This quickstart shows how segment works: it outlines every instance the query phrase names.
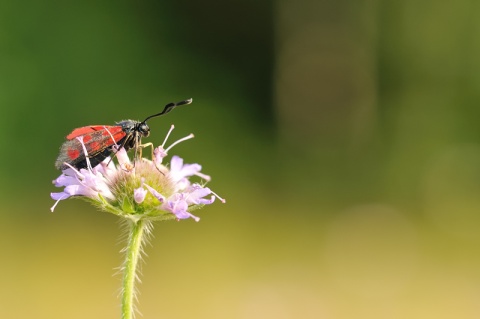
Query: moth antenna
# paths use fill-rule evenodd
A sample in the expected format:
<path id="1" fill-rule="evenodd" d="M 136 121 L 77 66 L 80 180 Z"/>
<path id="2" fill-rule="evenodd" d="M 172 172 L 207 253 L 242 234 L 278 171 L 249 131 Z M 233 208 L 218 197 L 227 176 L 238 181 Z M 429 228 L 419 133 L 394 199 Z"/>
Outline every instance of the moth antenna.
<path id="1" fill-rule="evenodd" d="M 149 116 L 143 121 L 140 123 L 146 123 L 146 121 L 152 118 L 160 116 L 170 112 L 171 111 L 178 106 L 191 104 L 193 100 L 192 98 L 185 100 L 175 103 L 169 103 L 165 106 L 163 111 L 157 114 L 156 114 Z"/>

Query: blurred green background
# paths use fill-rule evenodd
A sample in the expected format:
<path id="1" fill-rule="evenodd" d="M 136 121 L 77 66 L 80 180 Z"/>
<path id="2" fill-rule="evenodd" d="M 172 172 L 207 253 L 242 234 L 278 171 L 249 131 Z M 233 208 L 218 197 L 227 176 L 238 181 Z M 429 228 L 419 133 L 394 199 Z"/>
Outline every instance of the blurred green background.
<path id="1" fill-rule="evenodd" d="M 170 153 L 203 165 L 204 172 L 214 177 L 209 186 L 228 200 L 200 210 L 201 223 L 190 221 L 157 223 L 141 277 L 139 318 L 279 319 L 422 318 L 480 318 L 480 274 L 480 2 L 466 0 L 450 1 L 272 1 L 29 1 L 0 0 L 0 158 L 2 207 L 0 217 L 0 318 L 119 318 L 120 276 L 114 274 L 121 261 L 121 230 L 115 216 L 99 212 L 81 200 L 64 201 L 50 214 L 52 181 L 59 173 L 53 165 L 64 137 L 74 128 L 90 124 L 110 124 L 123 119 L 142 119 L 161 110 L 166 103 L 193 97 L 194 103 L 148 123 L 153 132 L 147 141 L 160 144 L 170 124 L 177 125 L 171 140 L 195 133 L 196 139 L 180 144 Z"/>

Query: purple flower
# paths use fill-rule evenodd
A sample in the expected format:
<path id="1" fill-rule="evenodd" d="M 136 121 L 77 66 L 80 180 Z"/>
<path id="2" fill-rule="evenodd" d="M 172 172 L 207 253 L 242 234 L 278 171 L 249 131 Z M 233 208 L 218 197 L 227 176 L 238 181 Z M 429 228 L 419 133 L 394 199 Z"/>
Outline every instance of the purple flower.
<path id="1" fill-rule="evenodd" d="M 100 172 L 106 165 L 106 163 L 102 163 L 93 169 L 82 169 L 78 170 L 72 167 L 63 171 L 63 174 L 61 175 L 55 180 L 53 182 L 56 187 L 65 187 L 63 191 L 58 193 L 51 193 L 51 198 L 57 201 L 51 208 L 52 212 L 60 200 L 66 199 L 72 196 L 85 196 L 93 199 L 102 197 L 113 200 L 114 196 L 110 189 L 106 176 Z"/>
<path id="2" fill-rule="evenodd" d="M 134 198 L 135 202 L 140 204 L 141 203 L 143 202 L 147 193 L 147 191 L 142 187 L 140 187 L 134 190 Z"/>
<path id="3" fill-rule="evenodd" d="M 180 142 L 192 138 L 192 134 L 175 142 L 165 150 L 164 145 L 173 128 L 173 124 L 163 144 L 153 150 L 153 159 L 139 158 L 132 164 L 126 151 L 122 148 L 115 152 L 118 164 L 114 164 L 111 158 L 107 158 L 101 163 L 93 168 L 82 169 L 78 170 L 71 166 L 67 169 L 53 182 L 56 187 L 63 187 L 63 192 L 51 193 L 51 198 L 56 201 L 51 209 L 52 213 L 58 203 L 73 196 L 88 199 L 101 209 L 114 214 L 137 220 L 142 218 L 152 220 L 181 219 L 192 218 L 198 222 L 198 217 L 191 214 L 190 210 L 213 203 L 217 197 L 221 202 L 226 202 L 208 188 L 198 183 L 192 183 L 189 179 L 195 176 L 206 182 L 210 181 L 210 176 L 201 173 L 201 166 L 197 164 L 184 164 L 183 159 L 177 156 L 172 157 L 169 168 L 161 164 L 171 148 Z"/>

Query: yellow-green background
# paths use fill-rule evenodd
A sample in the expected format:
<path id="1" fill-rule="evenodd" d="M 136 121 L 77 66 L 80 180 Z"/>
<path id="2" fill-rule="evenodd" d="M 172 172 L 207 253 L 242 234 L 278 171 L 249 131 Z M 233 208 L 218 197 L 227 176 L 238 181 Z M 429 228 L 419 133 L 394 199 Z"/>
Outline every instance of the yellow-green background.
<path id="1" fill-rule="evenodd" d="M 120 276 L 114 274 L 121 261 L 121 231 L 117 219 L 78 200 L 61 201 L 55 212 L 50 214 L 52 181 L 59 173 L 53 165 L 64 137 L 74 128 L 90 124 L 110 124 L 123 119 L 142 119 L 161 110 L 166 103 L 192 97 L 195 103 L 149 122 L 152 132 L 149 142 L 160 144 L 170 123 L 176 123 L 172 141 L 193 132 L 197 137 L 172 150 L 189 162 L 198 162 L 213 179 L 209 186 L 228 200 L 226 205 L 217 203 L 197 213 L 203 218 L 198 224 L 191 220 L 157 224 L 143 266 L 139 308 L 144 318 L 275 319 L 300 318 L 311 319 L 480 318 L 480 2 L 469 0 L 445 1 L 316 1 L 312 0 L 224 1 L 24 1 L 0 0 L 0 318 L 119 318 Z"/>

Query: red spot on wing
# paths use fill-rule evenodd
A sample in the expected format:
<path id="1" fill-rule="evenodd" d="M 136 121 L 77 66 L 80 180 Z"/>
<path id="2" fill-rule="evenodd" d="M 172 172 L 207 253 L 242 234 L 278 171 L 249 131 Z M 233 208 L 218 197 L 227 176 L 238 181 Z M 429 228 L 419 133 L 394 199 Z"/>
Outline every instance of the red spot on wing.
<path id="1" fill-rule="evenodd" d="M 78 149 L 74 149 L 70 148 L 67 151 L 67 156 L 72 160 L 74 160 L 78 158 L 80 154 L 80 151 Z"/>
<path id="2" fill-rule="evenodd" d="M 92 138 L 92 134 L 87 134 L 83 136 L 83 141 L 84 143 L 88 143 Z"/>
<path id="3" fill-rule="evenodd" d="M 102 145 L 98 142 L 95 142 L 95 141 L 91 143 L 90 142 L 89 147 L 93 153 L 95 153 L 99 151 L 100 151 L 106 147 L 99 147 Z"/>

